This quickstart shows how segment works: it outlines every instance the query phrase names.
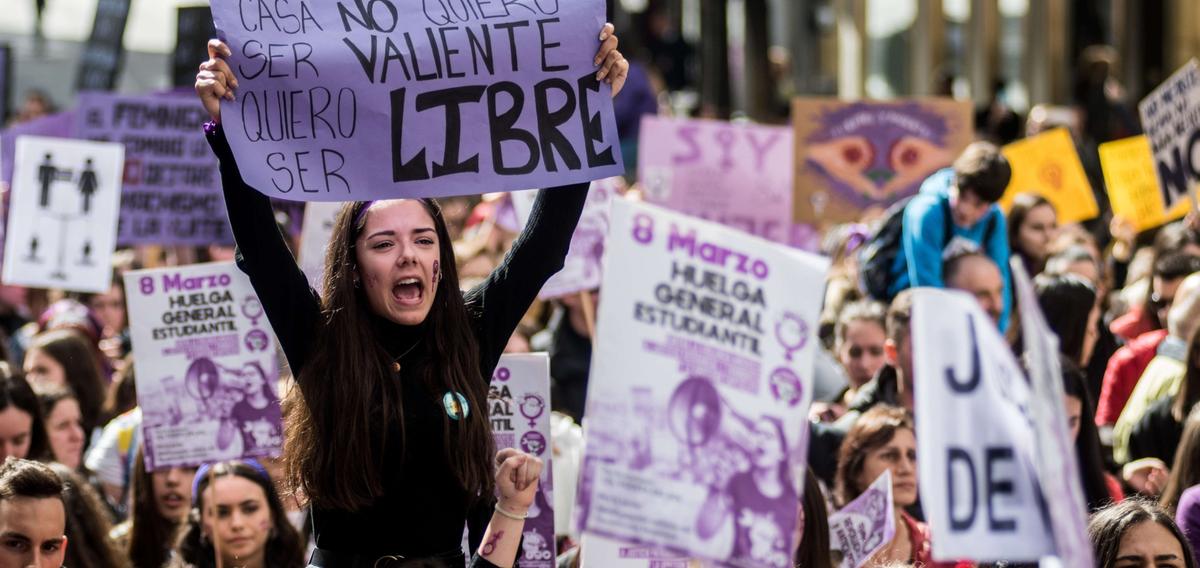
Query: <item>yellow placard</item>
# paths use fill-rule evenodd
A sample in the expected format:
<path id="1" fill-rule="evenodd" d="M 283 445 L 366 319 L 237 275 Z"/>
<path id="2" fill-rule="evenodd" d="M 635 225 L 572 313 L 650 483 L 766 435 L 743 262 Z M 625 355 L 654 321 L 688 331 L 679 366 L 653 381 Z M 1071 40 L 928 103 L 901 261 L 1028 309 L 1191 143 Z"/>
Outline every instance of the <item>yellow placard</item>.
<path id="1" fill-rule="evenodd" d="M 1012 178 L 1000 205 L 1007 212 L 1015 196 L 1021 193 L 1033 193 L 1043 196 L 1055 207 L 1059 223 L 1073 223 L 1095 218 L 1100 212 L 1092 190 L 1079 158 L 1073 141 L 1067 129 L 1056 128 L 1033 137 L 1024 139 L 1005 146 L 1002 151 L 1009 161 L 1012 169 Z"/>
<path id="2" fill-rule="evenodd" d="M 1190 199 L 1181 199 L 1170 212 L 1164 211 L 1164 199 L 1154 167 L 1154 162 L 1150 144 L 1146 136 L 1142 135 L 1105 143 L 1099 146 L 1099 154 L 1109 197 L 1114 214 L 1131 222 L 1138 232 L 1152 229 L 1185 216 L 1190 207 Z"/>

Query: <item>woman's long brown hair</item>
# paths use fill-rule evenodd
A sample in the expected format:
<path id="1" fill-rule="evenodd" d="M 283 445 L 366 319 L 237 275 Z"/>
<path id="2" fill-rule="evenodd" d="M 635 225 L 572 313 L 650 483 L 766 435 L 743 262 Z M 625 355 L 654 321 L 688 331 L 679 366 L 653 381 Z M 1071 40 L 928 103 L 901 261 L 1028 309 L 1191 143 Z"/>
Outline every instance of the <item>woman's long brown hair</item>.
<path id="1" fill-rule="evenodd" d="M 130 526 L 128 556 L 134 568 L 150 568 L 163 566 L 169 558 L 169 543 L 172 542 L 180 524 L 179 519 L 169 519 L 162 516 L 158 507 L 151 474 L 145 467 L 143 449 L 138 449 L 134 464 L 131 487 L 132 505 L 130 512 Z"/>
<path id="2" fill-rule="evenodd" d="M 298 375 L 298 388 L 290 389 L 284 401 L 285 429 L 284 457 L 290 489 L 316 507 L 352 511 L 364 508 L 384 493 L 383 467 L 385 450 L 395 442 L 388 437 L 393 424 L 399 425 L 400 447 L 405 447 L 403 399 L 406 384 L 396 379 L 390 365 L 392 358 L 373 333 L 371 311 L 363 292 L 354 286 L 356 259 L 354 246 L 366 220 L 360 214 L 371 202 L 347 204 L 337 216 L 326 256 L 326 270 L 323 283 L 322 320 L 310 359 Z M 467 495 L 490 497 L 493 489 L 492 458 L 495 451 L 486 409 L 487 386 L 480 364 L 477 343 L 459 285 L 451 240 L 439 206 L 433 200 L 421 199 L 421 203 L 433 219 L 439 242 L 442 277 L 437 281 L 434 302 L 420 332 L 420 343 L 414 351 L 425 355 L 425 364 L 413 368 L 431 392 L 453 391 L 464 394 L 471 410 L 452 436 L 448 417 L 444 416 L 445 458 Z"/>
<path id="3" fill-rule="evenodd" d="M 66 516 L 65 535 L 69 542 L 63 564 L 65 566 L 106 566 L 118 568 L 126 565 L 112 542 L 108 537 L 111 527 L 108 512 L 99 495 L 77 472 L 60 463 L 54 462 L 49 464 L 64 486 L 63 501 Z"/>

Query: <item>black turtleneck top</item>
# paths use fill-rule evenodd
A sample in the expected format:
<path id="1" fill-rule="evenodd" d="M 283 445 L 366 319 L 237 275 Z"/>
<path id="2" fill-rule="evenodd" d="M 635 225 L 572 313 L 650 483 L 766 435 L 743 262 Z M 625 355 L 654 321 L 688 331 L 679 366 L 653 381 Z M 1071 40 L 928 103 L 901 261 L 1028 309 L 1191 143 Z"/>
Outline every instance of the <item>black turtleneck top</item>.
<path id="1" fill-rule="evenodd" d="M 445 459 L 443 392 L 433 392 L 416 376 L 427 362 L 418 340 L 421 331 L 375 317 L 374 331 L 392 357 L 400 357 L 406 441 L 402 452 L 389 446 L 384 457 L 384 493 L 373 504 L 359 511 L 313 510 L 317 547 L 339 553 L 374 555 L 402 555 L 413 559 L 460 549 L 468 499 Z M 300 377 L 320 325 L 319 298 L 297 265 L 275 222 L 269 199 L 245 183 L 221 127 L 206 127 L 209 143 L 218 158 L 229 219 L 238 250 L 237 265 L 249 277 L 295 376 Z M 480 381 L 490 378 L 508 340 L 545 281 L 562 267 L 574 230 L 586 200 L 588 183 L 540 192 L 525 229 L 504 260 L 482 284 L 464 294 L 480 354 Z M 472 515 L 472 542 L 478 543 L 491 510 Z M 326 380 L 339 380 L 335 374 Z"/>

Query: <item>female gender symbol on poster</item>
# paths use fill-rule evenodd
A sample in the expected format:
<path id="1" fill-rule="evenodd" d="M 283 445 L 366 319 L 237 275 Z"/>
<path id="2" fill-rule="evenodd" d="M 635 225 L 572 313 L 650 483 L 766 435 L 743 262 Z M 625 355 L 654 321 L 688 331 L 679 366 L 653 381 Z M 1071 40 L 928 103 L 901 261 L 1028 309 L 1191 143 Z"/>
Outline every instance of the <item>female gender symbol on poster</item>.
<path id="1" fill-rule="evenodd" d="M 115 244 L 115 235 L 124 163 L 124 146 L 117 144 L 26 136 L 17 140 L 8 240 L 6 244 L 4 283 L 95 292 L 107 290 L 110 284 L 110 257 Z"/>

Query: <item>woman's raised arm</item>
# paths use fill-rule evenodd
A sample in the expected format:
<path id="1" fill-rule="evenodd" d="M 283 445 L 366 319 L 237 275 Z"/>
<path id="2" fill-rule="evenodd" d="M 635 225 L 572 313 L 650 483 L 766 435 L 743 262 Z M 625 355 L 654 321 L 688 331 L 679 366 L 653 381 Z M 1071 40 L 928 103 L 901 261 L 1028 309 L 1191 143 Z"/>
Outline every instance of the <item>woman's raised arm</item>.
<path id="1" fill-rule="evenodd" d="M 298 266 L 275 221 L 275 215 L 268 197 L 246 184 L 241 175 L 234 156 L 220 124 L 221 100 L 234 100 L 237 80 L 225 59 L 231 55 L 229 47 L 219 40 L 211 40 L 208 45 L 210 59 L 201 64 L 195 87 L 201 102 L 214 121 L 205 126 L 208 141 L 219 161 L 226 209 L 237 248 L 236 264 L 249 277 L 288 360 L 294 375 L 298 376 L 309 352 L 319 314 L 319 301 Z"/>
<path id="2" fill-rule="evenodd" d="M 502 263 L 491 273 L 486 281 L 467 293 L 466 300 L 479 316 L 475 320 L 481 353 L 481 375 L 489 378 L 510 336 L 546 281 L 563 267 L 572 236 L 587 200 L 589 183 L 581 183 L 539 192 L 525 228 Z M 609 83 L 614 97 L 620 92 L 628 75 L 629 63 L 617 49 L 619 43 L 612 24 L 604 24 L 599 36 L 601 43 L 594 60 L 597 70 L 597 79 Z"/>

